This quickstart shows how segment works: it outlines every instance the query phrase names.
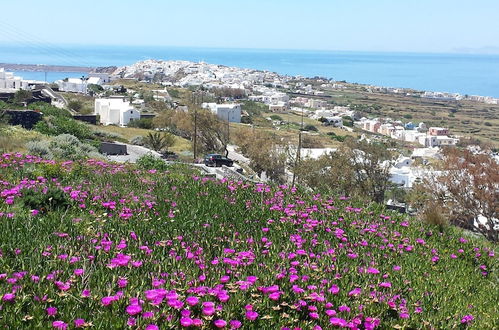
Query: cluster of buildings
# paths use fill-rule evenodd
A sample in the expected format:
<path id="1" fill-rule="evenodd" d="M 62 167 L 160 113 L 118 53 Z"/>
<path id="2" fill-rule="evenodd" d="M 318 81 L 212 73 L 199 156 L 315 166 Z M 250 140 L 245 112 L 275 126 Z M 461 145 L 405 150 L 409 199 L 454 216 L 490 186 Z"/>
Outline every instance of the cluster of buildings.
<path id="1" fill-rule="evenodd" d="M 449 136 L 449 129 L 438 127 L 430 127 L 428 130 L 424 123 L 420 123 L 417 127 L 412 123 L 403 124 L 401 121 L 392 121 L 388 118 L 384 120 L 362 118 L 361 120 L 355 123 L 355 125 L 364 130 L 379 134 L 385 135 L 399 140 L 418 143 L 426 147 L 432 147 L 451 146 L 456 144 L 460 140 Z"/>
<path id="2" fill-rule="evenodd" d="M 436 92 L 427 91 L 420 95 L 422 96 L 420 97 L 439 100 L 449 101 L 458 100 L 467 100 L 472 101 L 489 104 L 499 104 L 499 98 L 495 98 L 487 96 L 469 95 L 462 95 L 458 93 Z"/>
<path id="3" fill-rule="evenodd" d="M 28 81 L 24 80 L 20 77 L 14 75 L 14 73 L 5 71 L 4 68 L 0 68 L 0 89 L 5 90 L 18 90 L 22 89 L 26 90 L 29 89 Z"/>
<path id="4" fill-rule="evenodd" d="M 277 73 L 212 64 L 201 62 L 195 62 L 175 60 L 168 61 L 154 60 L 141 61 L 129 66 L 121 67 L 115 70 L 114 74 L 126 78 L 142 78 L 145 80 L 158 80 L 163 83 L 181 87 L 196 86 L 202 85 L 208 88 L 217 88 L 252 89 L 254 85 L 266 85 L 275 86 L 284 84 L 291 78 L 282 76 Z"/>
<path id="5" fill-rule="evenodd" d="M 269 111 L 274 112 L 284 112 L 290 109 L 289 108 L 290 98 L 286 93 L 278 91 L 274 88 L 269 87 L 260 85 L 261 86 L 253 86 L 252 92 L 255 93 L 247 98 L 252 101 L 259 102 L 263 103 L 269 106 Z"/>

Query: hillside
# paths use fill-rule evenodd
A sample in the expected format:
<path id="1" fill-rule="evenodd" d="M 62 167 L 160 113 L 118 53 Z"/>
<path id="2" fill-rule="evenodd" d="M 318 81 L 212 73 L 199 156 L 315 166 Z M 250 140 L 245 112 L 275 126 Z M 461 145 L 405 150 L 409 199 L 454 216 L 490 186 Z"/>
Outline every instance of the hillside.
<path id="1" fill-rule="evenodd" d="M 161 171 L 89 160 L 81 163 L 48 161 L 19 154 L 4 154 L 0 159 L 0 322 L 1 327 L 26 328 L 57 328 L 93 326 L 98 329 L 124 328 L 167 329 L 183 327 L 265 329 L 293 328 L 316 329 L 337 327 L 364 328 L 459 328 L 492 329 L 497 327 L 498 301 L 495 245 L 472 237 L 455 228 L 431 226 L 373 204 L 365 204 L 343 197 L 312 194 L 285 186 L 252 185 L 204 178 L 187 168 L 177 166 Z"/>

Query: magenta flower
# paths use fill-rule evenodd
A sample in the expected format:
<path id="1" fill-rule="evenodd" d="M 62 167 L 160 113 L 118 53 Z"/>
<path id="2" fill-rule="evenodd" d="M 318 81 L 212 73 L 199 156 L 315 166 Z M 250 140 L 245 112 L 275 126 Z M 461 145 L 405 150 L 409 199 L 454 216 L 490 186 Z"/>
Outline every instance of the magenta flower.
<path id="1" fill-rule="evenodd" d="M 126 310 L 127 314 L 132 316 L 140 313 L 142 310 L 141 306 L 137 304 L 133 304 L 128 306 L 127 305 Z"/>
<path id="2" fill-rule="evenodd" d="M 119 288 L 125 288 L 127 286 L 128 282 L 129 281 L 125 278 L 119 278 L 117 282 Z"/>
<path id="3" fill-rule="evenodd" d="M 237 329 L 241 327 L 242 325 L 242 323 L 240 321 L 236 320 L 232 320 L 229 322 L 231 329 Z"/>
<path id="4" fill-rule="evenodd" d="M 361 292 L 361 288 L 356 288 L 352 290 L 348 293 L 348 296 L 358 296 Z"/>
<path id="5" fill-rule="evenodd" d="M 333 294 L 335 294 L 339 293 L 340 290 L 338 286 L 336 285 L 332 285 L 330 289 L 328 291 Z"/>
<path id="6" fill-rule="evenodd" d="M 159 330 L 159 327 L 157 325 L 153 324 L 150 324 L 146 326 L 145 329 L 146 330 Z"/>
<path id="7" fill-rule="evenodd" d="M 84 274 L 84 269 L 75 269 L 74 272 L 75 275 L 80 276 Z"/>
<path id="8" fill-rule="evenodd" d="M 378 285 L 381 287 L 387 288 L 391 288 L 391 283 L 389 282 L 382 282 Z"/>
<path id="9" fill-rule="evenodd" d="M 101 304 L 104 306 L 108 306 L 113 303 L 112 302 L 116 300 L 114 296 L 109 296 L 101 298 Z"/>
<path id="10" fill-rule="evenodd" d="M 15 297 L 16 297 L 15 294 L 11 293 L 7 293 L 3 295 L 2 300 L 7 302 L 14 301 Z"/>
<path id="11" fill-rule="evenodd" d="M 190 296 L 186 298 L 186 303 L 190 306 L 194 306 L 198 304 L 199 302 L 199 298 L 194 296 Z"/>
<path id="12" fill-rule="evenodd" d="M 309 314 L 310 318 L 315 319 L 319 319 L 319 314 L 315 312 L 310 312 Z"/>
<path id="13" fill-rule="evenodd" d="M 54 321 L 53 320 L 52 325 L 54 328 L 63 330 L 67 329 L 68 325 L 64 322 L 59 320 L 58 321 Z"/>
<path id="14" fill-rule="evenodd" d="M 218 328 L 224 328 L 227 324 L 228 323 L 224 320 L 220 319 L 214 321 L 214 325 Z"/>
<path id="15" fill-rule="evenodd" d="M 203 325 L 203 321 L 200 319 L 198 318 L 194 318 L 196 319 L 192 319 L 192 325 L 196 327 L 201 327 Z"/>
<path id="16" fill-rule="evenodd" d="M 333 316 L 330 320 L 331 325 L 336 326 L 345 327 L 347 325 L 347 321 L 343 319 L 334 317 Z"/>
<path id="17" fill-rule="evenodd" d="M 259 314 L 256 312 L 252 310 L 248 310 L 246 313 L 246 318 L 251 321 L 253 321 L 257 319 Z"/>
<path id="18" fill-rule="evenodd" d="M 51 307 L 46 308 L 46 312 L 48 316 L 53 316 L 57 314 L 57 308 L 55 307 L 49 306 Z"/>
<path id="19" fill-rule="evenodd" d="M 85 320 L 83 319 L 77 319 L 73 321 L 75 322 L 74 323 L 75 327 L 80 327 L 84 326 L 85 322 Z"/>
<path id="20" fill-rule="evenodd" d="M 182 317 L 180 320 L 180 322 L 181 326 L 185 327 L 189 327 L 193 325 L 193 320 L 191 318 L 187 317 Z"/>
<path id="21" fill-rule="evenodd" d="M 467 324 L 473 321 L 474 319 L 474 318 L 470 313 L 469 315 L 465 315 L 461 320 L 462 325 L 463 324 Z"/>
<path id="22" fill-rule="evenodd" d="M 409 314 L 406 312 L 401 312 L 400 314 L 399 312 L 399 317 L 403 319 L 407 319 L 409 318 Z"/>

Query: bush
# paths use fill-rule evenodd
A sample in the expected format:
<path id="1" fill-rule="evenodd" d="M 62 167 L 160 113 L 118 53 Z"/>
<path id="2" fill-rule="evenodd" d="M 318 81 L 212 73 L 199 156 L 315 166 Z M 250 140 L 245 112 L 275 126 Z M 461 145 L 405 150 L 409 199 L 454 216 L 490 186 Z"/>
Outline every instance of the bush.
<path id="1" fill-rule="evenodd" d="M 77 100 L 71 100 L 68 104 L 68 108 L 74 111 L 79 112 L 83 107 L 83 103 L 81 101 Z"/>
<path id="2" fill-rule="evenodd" d="M 433 203 L 429 203 L 421 214 L 422 220 L 426 223 L 430 225 L 438 226 L 438 227 L 442 232 L 444 228 L 448 223 L 447 219 L 443 212 L 442 208 L 436 203 L 432 202 Z"/>
<path id="3" fill-rule="evenodd" d="M 281 116 L 273 114 L 273 115 L 268 116 L 273 120 L 279 121 L 283 121 L 283 118 Z"/>
<path id="4" fill-rule="evenodd" d="M 41 112 L 44 116 L 65 117 L 71 118 L 72 116 L 71 115 L 67 110 L 58 108 L 44 102 L 36 102 L 29 105 L 28 108 L 32 110 L 36 110 Z"/>
<path id="5" fill-rule="evenodd" d="M 123 136 L 122 135 L 117 133 L 109 132 L 98 130 L 97 130 L 93 132 L 94 136 L 107 140 L 125 140 Z"/>
<path id="6" fill-rule="evenodd" d="M 133 138 L 130 141 L 130 143 L 134 145 L 143 146 L 145 145 L 144 138 L 143 136 L 137 136 Z"/>
<path id="7" fill-rule="evenodd" d="M 161 159 L 156 157 L 149 153 L 143 156 L 142 156 L 137 160 L 136 164 L 141 168 L 146 170 L 157 169 L 155 170 L 165 171 L 167 170 L 169 166 L 166 162 Z"/>
<path id="8" fill-rule="evenodd" d="M 100 158 L 101 156 L 94 146 L 80 142 L 77 137 L 67 134 L 63 134 L 56 137 L 51 141 L 36 141 L 28 142 L 26 146 L 30 153 L 46 159 L 63 159 L 76 160 L 88 158 Z"/>
<path id="9" fill-rule="evenodd" d="M 249 116 L 242 116 L 241 119 L 241 123 L 248 124 L 252 124 L 253 122 L 252 118 Z"/>
<path id="10" fill-rule="evenodd" d="M 127 126 L 129 127 L 147 129 L 151 129 L 155 128 L 153 126 L 152 119 L 150 118 L 142 118 L 144 119 L 134 120 L 129 122 Z"/>
<path id="11" fill-rule="evenodd" d="M 92 138 L 92 133 L 88 125 L 77 121 L 70 117 L 60 116 L 50 116 L 41 121 L 39 121 L 34 127 L 35 130 L 43 134 L 55 136 L 63 134 L 70 134 L 80 139 L 88 139 Z"/>
<path id="12" fill-rule="evenodd" d="M 304 126 L 304 130 L 307 131 L 312 131 L 317 132 L 318 130 L 316 126 L 309 124 L 308 124 Z"/>
<path id="13" fill-rule="evenodd" d="M 24 189 L 20 191 L 22 195 L 21 199 L 24 205 L 28 209 L 33 210 L 37 210 L 42 213 L 48 213 L 48 212 L 67 208 L 71 205 L 69 200 L 62 190 L 55 188 L 49 188 L 46 192 L 29 189 Z"/>

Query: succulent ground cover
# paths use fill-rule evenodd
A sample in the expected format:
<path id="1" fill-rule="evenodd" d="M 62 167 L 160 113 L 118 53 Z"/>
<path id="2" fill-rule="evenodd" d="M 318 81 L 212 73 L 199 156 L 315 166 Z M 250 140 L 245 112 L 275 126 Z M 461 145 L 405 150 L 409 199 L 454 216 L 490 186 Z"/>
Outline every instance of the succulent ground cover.
<path id="1" fill-rule="evenodd" d="M 237 329 L 326 329 L 341 327 L 364 329 L 382 328 L 461 328 L 492 329 L 497 327 L 498 299 L 495 246 L 452 228 L 431 227 L 408 217 L 385 210 L 377 204 L 366 205 L 340 196 L 325 196 L 282 186 L 255 185 L 200 177 L 189 169 L 172 167 L 166 171 L 142 170 L 130 165 L 120 165 L 91 160 L 81 163 L 45 161 L 40 158 L 18 154 L 4 154 L 0 159 L 0 325 L 15 328 L 72 328 L 76 327 L 158 329 L 189 327 Z"/>

